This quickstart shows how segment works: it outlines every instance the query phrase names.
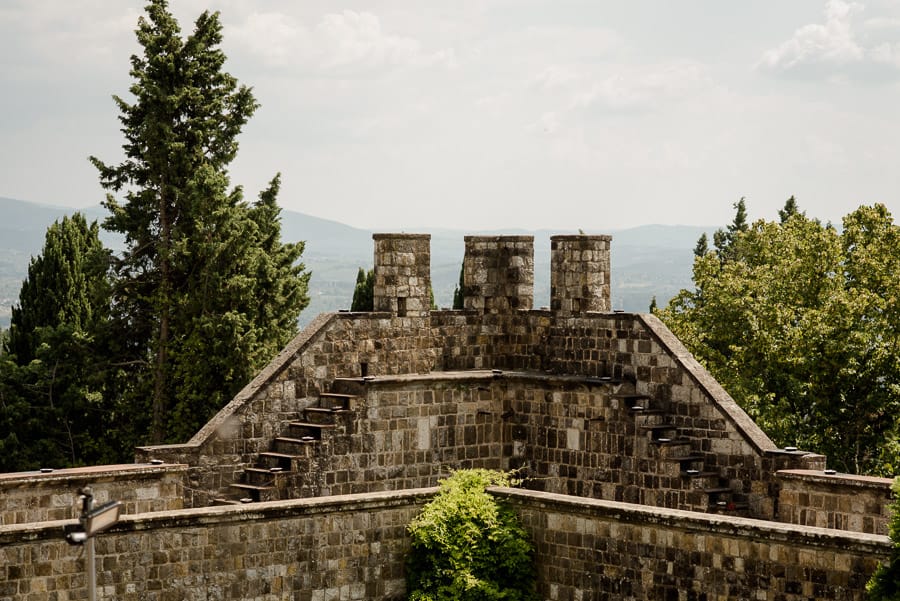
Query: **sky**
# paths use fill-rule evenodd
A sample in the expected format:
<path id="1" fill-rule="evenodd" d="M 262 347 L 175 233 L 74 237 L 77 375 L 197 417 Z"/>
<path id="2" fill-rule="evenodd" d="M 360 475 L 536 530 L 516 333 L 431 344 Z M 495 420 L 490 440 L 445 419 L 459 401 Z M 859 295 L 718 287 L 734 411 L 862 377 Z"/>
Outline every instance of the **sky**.
<path id="1" fill-rule="evenodd" d="M 169 0 L 185 35 L 203 9 L 221 11 L 227 70 L 252 89 L 261 106 L 245 128 L 230 176 L 252 200 L 277 171 L 282 174 L 281 207 L 371 230 L 412 232 L 421 227 L 475 230 L 553 229 L 599 233 L 645 224 L 723 225 L 733 218 L 733 203 L 745 196 L 750 217 L 773 219 L 791 194 L 808 214 L 835 223 L 861 204 L 884 203 L 900 220 L 900 0 L 761 0 L 750 2 L 643 0 L 615 2 L 560 0 L 371 0 L 364 2 L 261 0 Z M 130 54 L 140 51 L 133 33 L 144 4 L 142 0 L 2 0 L 0 8 L 0 196 L 79 208 L 98 204 L 105 196 L 87 156 L 94 155 L 111 164 L 121 160 L 122 137 L 112 94 L 128 97 Z"/>

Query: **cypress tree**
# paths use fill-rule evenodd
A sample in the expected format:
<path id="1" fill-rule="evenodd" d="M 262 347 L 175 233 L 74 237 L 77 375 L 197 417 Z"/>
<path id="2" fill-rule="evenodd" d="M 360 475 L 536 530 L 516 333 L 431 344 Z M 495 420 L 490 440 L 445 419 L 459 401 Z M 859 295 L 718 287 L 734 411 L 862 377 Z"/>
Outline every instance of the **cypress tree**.
<path id="1" fill-rule="evenodd" d="M 461 266 L 460 271 L 458 284 L 455 288 L 453 298 L 453 303 L 452 308 L 455 310 L 462 310 L 464 307 L 464 266 Z"/>
<path id="2" fill-rule="evenodd" d="M 126 250 L 115 259 L 115 322 L 121 354 L 128 359 L 126 395 L 137 412 L 144 398 L 149 400 L 151 442 L 182 440 L 194 432 L 258 370 L 296 331 L 296 320 L 307 303 L 308 274 L 298 261 L 304 245 L 282 243 L 276 199 L 280 181 L 278 175 L 254 204 L 245 203 L 240 187 L 230 188 L 228 168 L 238 149 L 237 136 L 258 105 L 250 89 L 223 70 L 225 55 L 219 47 L 222 37 L 218 13 L 203 12 L 196 20 L 193 33 L 184 38 L 165 0 L 151 0 L 135 31 L 143 53 L 131 57 L 132 104 L 115 95 L 123 128 L 125 161 L 111 166 L 92 156 L 103 187 L 111 191 L 104 204 L 110 213 L 103 226 L 124 235 Z M 122 204 L 112 194 L 124 193 Z"/>
<path id="3" fill-rule="evenodd" d="M 128 437 L 130 422 L 117 419 L 115 399 L 104 398 L 108 366 L 103 341 L 109 305 L 109 288 L 106 276 L 109 254 L 100 241 L 96 222 L 88 225 L 84 217 L 77 213 L 53 224 L 47 231 L 42 253 L 32 260 L 12 316 L 6 353 L 0 360 L 0 429 L 0 470 L 20 470 L 122 460 L 131 453 L 131 447 L 120 442 Z"/>
<path id="4" fill-rule="evenodd" d="M 374 311 L 374 270 L 366 271 L 360 266 L 358 273 L 351 306 L 351 311 Z"/>
<path id="5" fill-rule="evenodd" d="M 99 239 L 99 228 L 96 222 L 88 225 L 83 215 L 76 213 L 71 217 L 66 217 L 50 226 L 45 235 L 45 243 L 40 255 L 32 258 L 28 268 L 27 277 L 20 290 L 18 303 L 13 309 L 6 347 L 8 353 L 14 355 L 18 364 L 24 365 L 34 359 L 40 342 L 39 329 L 69 325 L 76 330 L 89 331 L 94 321 L 104 315 L 107 303 L 106 271 L 108 264 L 108 254 Z"/>

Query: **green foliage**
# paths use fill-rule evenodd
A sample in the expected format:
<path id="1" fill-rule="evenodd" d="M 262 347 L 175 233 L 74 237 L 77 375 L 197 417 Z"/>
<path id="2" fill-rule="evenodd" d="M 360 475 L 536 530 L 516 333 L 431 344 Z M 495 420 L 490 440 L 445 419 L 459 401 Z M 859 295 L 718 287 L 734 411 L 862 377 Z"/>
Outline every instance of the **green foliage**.
<path id="1" fill-rule="evenodd" d="M 710 253 L 696 256 L 693 274 L 695 291 L 682 290 L 658 315 L 777 444 L 796 446 L 826 454 L 835 469 L 859 473 L 894 474 L 900 467 L 900 262 L 900 231 L 884 206 L 861 207 L 844 218 L 843 232 L 802 215 L 790 201 L 783 222 L 758 221 L 745 229 L 729 228 L 729 236 Z"/>
<path id="2" fill-rule="evenodd" d="M 35 358 L 40 342 L 36 333 L 37 328 L 56 327 L 65 324 L 77 330 L 88 331 L 100 320 L 105 319 L 109 301 L 106 275 L 110 255 L 99 240 L 99 228 L 96 222 L 88 225 L 84 216 L 77 212 L 71 217 L 65 217 L 48 228 L 41 254 L 31 259 L 26 279 L 21 287 L 18 304 L 12 308 L 12 317 L 5 350 L 15 356 L 18 364 L 26 364 Z"/>
<path id="3" fill-rule="evenodd" d="M 110 166 L 91 156 L 103 187 L 111 191 L 104 204 L 110 213 L 103 226 L 124 236 L 126 249 L 114 262 L 114 295 L 111 343 L 121 360 L 119 393 L 138 415 L 150 415 L 150 441 L 182 441 L 192 434 L 260 369 L 295 333 L 298 314 L 308 303 L 308 275 L 299 261 L 304 245 L 281 243 L 277 195 L 281 178 L 277 175 L 255 203 L 244 202 L 240 187 L 231 189 L 227 168 L 238 150 L 237 136 L 258 106 L 250 90 L 222 69 L 226 57 L 220 48 L 222 27 L 217 13 L 203 12 L 196 21 L 193 33 L 184 38 L 165 0 L 151 0 L 135 31 L 143 53 L 131 57 L 132 103 L 114 96 L 121 114 L 125 160 Z M 123 204 L 112 193 L 123 193 Z"/>
<path id="4" fill-rule="evenodd" d="M 490 600 L 523 601 L 536 599 L 532 546 L 511 509 L 500 504 L 484 490 L 488 486 L 510 486 L 509 476 L 503 473 L 479 469 L 457 471 L 441 482 L 439 492 L 408 527 L 413 542 L 407 566 L 407 587 L 410 601 L 481 601 Z"/>
<path id="5" fill-rule="evenodd" d="M 695 257 L 702 257 L 706 255 L 709 251 L 708 244 L 708 238 L 706 233 L 704 231 L 698 240 L 693 252 Z"/>
<path id="6" fill-rule="evenodd" d="M 891 504 L 891 516 L 889 524 L 889 535 L 893 543 L 890 559 L 886 564 L 880 565 L 867 584 L 867 601 L 900 601 L 900 476 L 894 480 L 892 487 L 894 499 Z"/>
<path id="7" fill-rule="evenodd" d="M 351 311 L 361 311 L 365 312 L 374 310 L 374 270 L 366 271 L 360 266 L 358 273 L 351 306 Z"/>
<path id="8" fill-rule="evenodd" d="M 6 352 L 0 359 L 0 472 L 121 461 L 132 455 L 132 444 L 121 444 L 128 439 L 133 420 L 123 419 L 115 398 L 108 395 L 109 355 L 103 341 L 108 322 L 109 286 L 106 275 L 109 254 L 99 240 L 97 223 L 88 225 L 83 216 L 77 213 L 48 227 L 42 253 L 32 260 L 15 308 Z"/>
<path id="9" fill-rule="evenodd" d="M 464 266 L 461 265 L 458 285 L 456 286 L 454 291 L 452 308 L 455 310 L 460 310 L 464 309 Z"/>

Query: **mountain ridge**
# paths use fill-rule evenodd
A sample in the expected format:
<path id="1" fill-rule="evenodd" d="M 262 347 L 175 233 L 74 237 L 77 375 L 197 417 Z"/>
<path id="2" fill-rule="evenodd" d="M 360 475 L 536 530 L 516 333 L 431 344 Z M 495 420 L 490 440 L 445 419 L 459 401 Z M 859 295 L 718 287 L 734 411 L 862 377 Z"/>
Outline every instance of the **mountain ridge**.
<path id="1" fill-rule="evenodd" d="M 601 233 L 612 235 L 612 308 L 630 311 L 646 311 L 653 296 L 661 306 L 682 288 L 690 286 L 694 244 L 702 233 L 710 233 L 716 228 L 700 226 L 650 224 L 630 228 L 612 229 Z M 305 324 L 320 312 L 349 308 L 358 268 L 370 269 L 373 261 L 372 230 L 357 228 L 340 222 L 282 208 L 282 239 L 286 241 L 305 241 L 305 248 L 302 260 L 313 273 L 310 283 L 311 303 L 301 316 L 301 324 Z M 78 209 L 0 197 L 0 214 L 5 215 L 0 225 L 0 327 L 8 327 L 11 306 L 15 303 L 31 257 L 41 252 L 46 230 L 54 221 L 80 210 L 89 221 L 102 221 L 107 212 L 99 205 Z M 534 306 L 549 306 L 549 239 L 551 235 L 577 233 L 577 230 L 528 230 L 519 228 L 464 231 L 446 228 L 416 228 L 417 233 L 431 234 L 432 284 L 438 306 L 449 306 L 458 280 L 466 235 L 533 235 L 535 240 L 535 273 Z M 100 231 L 104 244 L 114 249 L 121 248 L 121 241 L 112 233 Z"/>

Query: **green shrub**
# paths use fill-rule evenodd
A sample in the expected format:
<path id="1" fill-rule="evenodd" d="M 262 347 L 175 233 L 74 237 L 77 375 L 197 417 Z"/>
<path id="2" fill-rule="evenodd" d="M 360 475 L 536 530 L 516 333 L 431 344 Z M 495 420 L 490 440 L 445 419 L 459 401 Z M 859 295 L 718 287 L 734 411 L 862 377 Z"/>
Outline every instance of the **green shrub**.
<path id="1" fill-rule="evenodd" d="M 889 526 L 889 535 L 894 544 L 888 563 L 880 565 L 867 584 L 867 600 L 872 601 L 900 601 L 900 476 L 894 480 L 892 487 L 894 495 L 894 500 L 891 505 L 892 513 Z"/>
<path id="2" fill-rule="evenodd" d="M 509 474 L 487 470 L 459 470 L 440 483 L 440 490 L 408 527 L 413 542 L 407 565 L 407 588 L 410 601 L 531 601 L 536 599 L 532 545 L 512 510 L 498 502 L 484 490 L 488 486 L 510 486 Z"/>

